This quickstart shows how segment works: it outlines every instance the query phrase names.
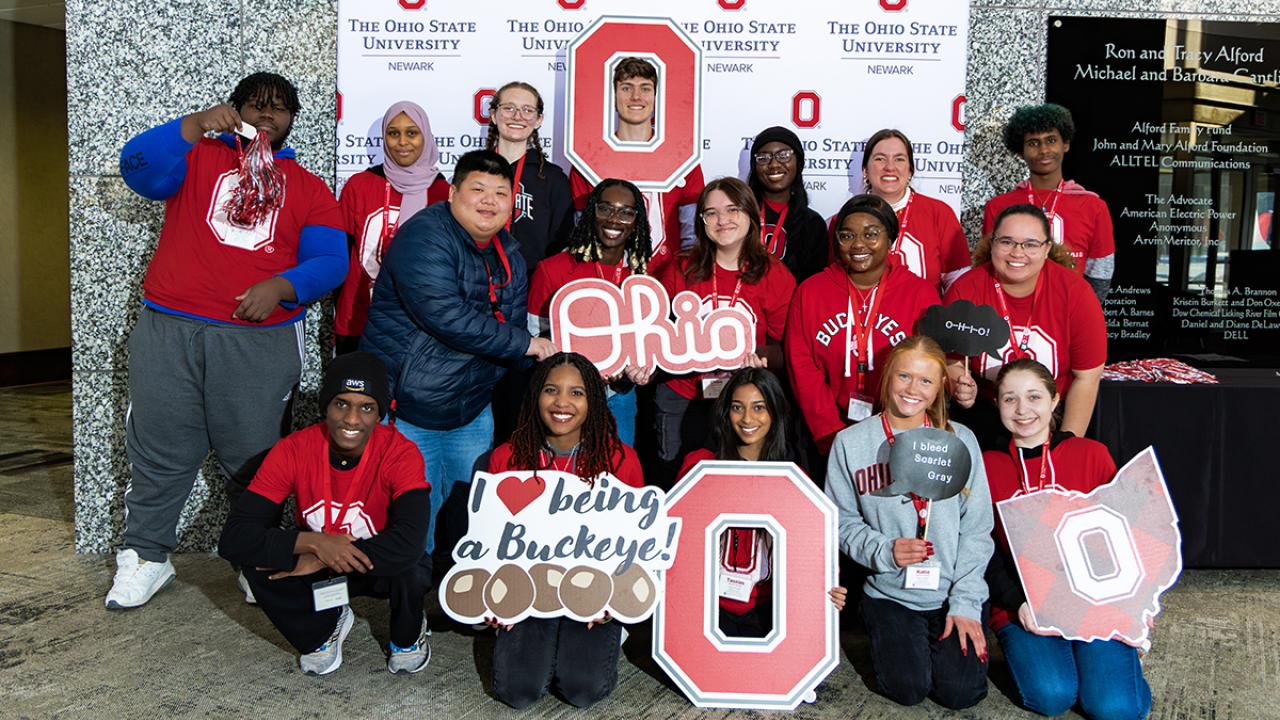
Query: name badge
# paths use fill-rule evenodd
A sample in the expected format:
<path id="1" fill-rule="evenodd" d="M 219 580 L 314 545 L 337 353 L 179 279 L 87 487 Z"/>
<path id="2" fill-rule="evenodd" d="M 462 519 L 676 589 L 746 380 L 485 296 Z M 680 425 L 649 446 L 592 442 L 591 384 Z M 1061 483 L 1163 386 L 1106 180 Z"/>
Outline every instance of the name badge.
<path id="1" fill-rule="evenodd" d="M 728 381 L 730 374 L 726 372 L 703 375 L 701 382 L 702 397 L 705 399 L 715 399 L 719 397 Z"/>
<path id="2" fill-rule="evenodd" d="M 345 575 L 331 579 L 312 583 L 314 610 L 318 612 L 342 606 L 349 604 L 348 584 Z"/>
<path id="3" fill-rule="evenodd" d="M 905 567 L 905 589 L 938 590 L 940 585 L 941 569 L 935 565 L 912 564 Z"/>
<path id="4" fill-rule="evenodd" d="M 754 584 L 750 576 L 744 574 L 721 570 L 718 576 L 718 593 L 720 597 L 738 601 L 745 602 L 749 600 Z"/>
<path id="5" fill-rule="evenodd" d="M 848 419 L 853 423 L 859 422 L 871 416 L 873 411 L 873 403 L 868 399 L 859 395 L 854 395 L 849 398 L 848 413 Z"/>

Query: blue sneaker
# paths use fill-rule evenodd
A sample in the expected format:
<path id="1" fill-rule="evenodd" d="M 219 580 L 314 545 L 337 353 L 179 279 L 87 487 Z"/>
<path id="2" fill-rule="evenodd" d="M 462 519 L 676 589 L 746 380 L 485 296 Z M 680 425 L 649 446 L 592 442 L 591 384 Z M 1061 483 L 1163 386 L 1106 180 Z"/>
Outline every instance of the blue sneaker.
<path id="1" fill-rule="evenodd" d="M 390 655 L 388 663 L 388 671 L 394 674 L 402 672 L 411 674 L 419 672 L 426 667 L 430 660 L 431 652 L 429 636 L 430 636 L 426 618 L 424 616 L 419 636 L 414 644 L 405 648 L 398 647 L 394 642 L 390 642 Z"/>
<path id="2" fill-rule="evenodd" d="M 343 606 L 333 633 L 325 643 L 312 652 L 301 656 L 300 661 L 300 668 L 305 674 L 319 676 L 325 675 L 333 672 L 339 668 L 342 662 L 342 643 L 352 628 L 355 617 L 348 606 Z"/>

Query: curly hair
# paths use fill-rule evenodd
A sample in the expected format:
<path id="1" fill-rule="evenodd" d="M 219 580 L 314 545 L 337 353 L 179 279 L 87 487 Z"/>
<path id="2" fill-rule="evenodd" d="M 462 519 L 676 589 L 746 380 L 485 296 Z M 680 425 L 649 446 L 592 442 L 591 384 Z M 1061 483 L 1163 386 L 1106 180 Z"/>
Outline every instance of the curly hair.
<path id="1" fill-rule="evenodd" d="M 1041 133 L 1057 129 L 1064 143 L 1070 143 L 1074 137 L 1075 127 L 1070 111 L 1061 105 L 1048 103 L 1039 105 L 1020 106 L 1004 126 L 1003 139 L 1006 148 L 1013 155 L 1022 156 L 1025 136 L 1031 133 Z"/>
<path id="2" fill-rule="evenodd" d="M 1015 215 L 1026 215 L 1038 220 L 1043 230 L 1045 238 L 1050 242 L 1048 259 L 1070 269 L 1075 269 L 1075 261 L 1070 251 L 1064 243 L 1055 242 L 1052 238 L 1051 228 L 1047 217 L 1041 208 L 1028 203 L 1022 203 L 1007 207 L 998 214 L 992 226 L 993 232 L 982 237 L 973 249 L 973 266 L 978 267 L 990 261 L 993 238 L 996 230 L 1006 218 Z"/>
<path id="3" fill-rule="evenodd" d="M 544 114 L 544 101 L 539 91 L 533 86 L 522 81 L 512 81 L 499 88 L 490 101 L 489 112 L 488 134 L 486 138 L 485 149 L 496 150 L 498 143 L 498 128 L 494 118 L 497 109 L 500 104 L 503 93 L 510 89 L 523 89 L 533 94 L 536 99 L 536 107 L 539 118 Z M 546 157 L 543 151 L 538 130 L 534 129 L 530 136 L 526 141 L 526 152 L 533 151 L 538 161 L 538 178 L 545 178 L 544 171 L 546 163 Z"/>
<path id="4" fill-rule="evenodd" d="M 249 102 L 264 104 L 274 98 L 278 99 L 295 117 L 300 111 L 301 107 L 296 87 L 289 80 L 278 74 L 267 72 L 258 72 L 245 77 L 236 85 L 229 98 L 230 104 L 238 111 Z"/>
<path id="5" fill-rule="evenodd" d="M 631 193 L 637 216 L 630 235 L 625 244 L 629 269 L 634 276 L 647 274 L 651 251 L 651 229 L 643 196 L 640 190 L 629 181 L 613 178 L 604 180 L 591 191 L 578 220 L 572 229 L 567 242 L 567 250 L 579 262 L 597 261 L 601 258 L 603 247 L 598 235 L 595 214 L 597 205 L 603 192 L 612 187 L 623 187 Z"/>
<path id="6" fill-rule="evenodd" d="M 726 195 L 732 204 L 737 206 L 745 215 L 748 222 L 747 233 L 739 251 L 739 271 L 743 282 L 750 284 L 758 283 L 769 268 L 771 256 L 760 241 L 760 209 L 748 185 L 736 177 L 729 176 L 716 179 L 706 184 L 697 202 L 695 223 L 695 244 L 680 253 L 680 257 L 686 259 L 684 274 L 687 282 L 693 284 L 709 279 L 714 271 L 716 247 L 708 235 L 702 216 L 710 193 L 718 190 Z"/>
<path id="7" fill-rule="evenodd" d="M 730 417 L 734 393 L 740 386 L 754 385 L 765 400 L 771 420 L 770 429 L 762 444 L 759 461 L 797 461 L 797 447 L 793 433 L 789 402 L 781 383 L 773 373 L 764 368 L 742 368 L 735 372 L 729 379 L 714 404 L 711 413 L 711 447 L 719 460 L 743 460 L 738 451 L 739 439 Z"/>
<path id="8" fill-rule="evenodd" d="M 544 359 L 533 370 L 511 439 L 512 451 L 512 467 L 539 470 L 543 452 L 547 445 L 547 428 L 541 417 L 539 400 L 551 370 L 566 365 L 574 367 L 581 375 L 587 399 L 587 416 L 582 426 L 577 459 L 576 472 L 583 480 L 593 484 L 595 479 L 605 472 L 617 474 L 618 468 L 612 461 L 615 457 L 621 460 L 623 445 L 618 435 L 616 422 L 607 405 L 605 386 L 599 372 L 592 363 L 580 354 L 561 352 Z"/>
<path id="9" fill-rule="evenodd" d="M 880 405 L 887 412 L 891 405 L 889 396 L 895 362 L 905 353 L 913 351 L 924 354 L 938 365 L 939 380 L 937 393 L 933 401 L 925 411 L 932 426 L 954 433 L 954 429 L 949 422 L 947 410 L 947 393 L 946 389 L 947 371 L 947 358 L 945 353 L 933 338 L 923 335 L 913 335 L 906 338 L 893 348 L 883 365 L 885 369 L 881 377 L 880 398 Z"/>

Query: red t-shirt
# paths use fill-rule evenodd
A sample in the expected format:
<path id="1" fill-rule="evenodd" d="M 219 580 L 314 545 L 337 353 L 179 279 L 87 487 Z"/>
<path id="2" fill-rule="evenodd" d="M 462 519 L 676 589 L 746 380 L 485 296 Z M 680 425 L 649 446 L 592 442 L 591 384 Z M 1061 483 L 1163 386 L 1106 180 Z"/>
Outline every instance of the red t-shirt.
<path id="1" fill-rule="evenodd" d="M 339 291 L 335 305 L 335 332 L 340 335 L 358 336 L 363 334 L 374 284 L 387 249 L 400 222 L 400 204 L 403 196 L 381 175 L 368 169 L 351 177 L 343 187 L 339 203 L 351 251 L 348 273 Z M 449 185 L 442 175 L 438 175 L 427 190 L 427 205 L 448 200 Z"/>
<path id="2" fill-rule="evenodd" d="M 569 251 L 562 251 L 540 262 L 534 269 L 529 283 L 528 304 L 528 311 L 531 323 L 535 317 L 539 320 L 539 330 L 543 329 L 548 318 L 551 299 L 558 290 L 571 281 L 586 278 L 598 278 L 619 283 L 632 273 L 625 260 L 620 267 L 594 261 L 580 262 Z"/>
<path id="3" fill-rule="evenodd" d="M 620 481 L 627 485 L 638 488 L 644 486 L 643 472 L 635 452 L 629 445 L 621 444 L 621 451 L 615 451 L 609 462 L 613 475 Z M 491 453 L 487 471 L 492 474 L 507 471 L 528 471 L 534 468 L 516 467 L 513 463 L 513 451 L 511 442 L 506 442 L 494 449 Z M 548 470 L 553 468 L 550 459 L 544 456 L 545 461 L 537 470 Z"/>
<path id="4" fill-rule="evenodd" d="M 770 555 L 773 543 L 759 537 L 760 529 L 731 527 L 720 540 L 718 554 L 718 567 L 723 570 L 749 575 L 765 576 L 753 585 L 748 599 L 744 601 L 725 597 L 719 597 L 719 607 L 738 616 L 750 612 L 759 602 L 770 600 L 772 593 L 772 559 Z M 679 476 L 684 478 L 699 461 L 716 459 L 715 453 L 707 449 L 698 449 L 687 454 L 683 462 Z"/>
<path id="5" fill-rule="evenodd" d="M 1065 490 L 1087 493 L 1112 480 L 1116 473 L 1116 466 L 1106 446 L 1094 440 L 1069 436 L 1051 449 L 1044 488 L 1056 487 Z M 984 451 L 983 458 L 993 505 L 1001 501 L 1024 494 L 1023 477 L 1034 492 L 1038 490 L 1041 463 L 1038 450 L 1029 458 L 1019 452 L 1020 470 L 1008 451 Z M 1002 608 L 994 605 L 991 609 L 991 628 L 996 631 L 1012 620 L 1009 610 L 1016 614 L 1017 608 Z M 1007 536 L 998 511 L 996 510 L 994 532 L 998 552 L 1009 555 Z M 1045 542 L 1053 542 L 1047 536 Z"/>
<path id="6" fill-rule="evenodd" d="M 761 278 L 754 284 L 742 282 L 737 298 L 737 304 L 745 307 L 755 321 L 757 347 L 762 349 L 768 340 L 782 342 L 789 306 L 796 287 L 795 280 L 785 266 L 770 255 L 767 268 Z M 702 299 L 702 316 L 716 307 L 727 307 L 733 301 L 734 293 L 739 281 L 739 272 L 724 269 L 714 262 L 715 280 L 709 278 L 690 285 L 683 271 L 689 261 L 686 255 L 665 266 L 656 276 L 672 298 L 686 290 L 694 292 Z M 700 395 L 700 374 L 693 373 L 672 378 L 666 382 L 667 386 L 684 397 L 692 399 Z M 712 290 L 718 285 L 719 298 L 713 305 Z"/>
<path id="7" fill-rule="evenodd" d="M 1105 364 L 1107 353 L 1107 333 L 1101 306 L 1091 287 L 1081 276 L 1050 260 L 1046 260 L 1040 274 L 1041 291 L 1037 302 L 1033 293 L 1019 299 L 1004 293 L 1010 313 L 1013 335 L 1020 339 L 1029 327 L 1028 354 L 1048 368 L 1055 378 L 1060 393 L 1065 397 L 1073 380 L 1072 371 L 1093 369 Z M 1000 312 L 992 267 L 989 262 L 959 277 L 945 295 L 944 304 L 963 299 L 978 305 L 990 305 Z M 1004 362 L 1014 358 L 1012 343 L 1005 337 L 998 358 L 984 354 L 971 358 L 971 369 L 975 376 L 992 382 Z M 979 381 L 987 395 L 991 393 L 991 383 Z"/>
<path id="8" fill-rule="evenodd" d="M 1087 260 L 1106 257 L 1115 253 L 1114 233 L 1109 208 L 1099 196 L 1072 181 L 1066 181 L 1061 192 L 1055 190 L 1031 190 L 1028 181 L 1022 181 L 1012 190 L 989 200 L 984 209 L 983 236 L 992 234 L 995 219 L 1002 210 L 1016 204 L 1031 203 L 1046 210 L 1055 242 L 1067 244 L 1075 261 L 1075 270 L 1083 276 Z"/>
<path id="9" fill-rule="evenodd" d="M 339 207 L 325 182 L 289 158 L 276 158 L 275 163 L 283 172 L 285 189 L 283 206 L 254 228 L 241 228 L 230 224 L 223 209 L 239 181 L 239 158 L 236 150 L 219 139 L 201 138 L 186 155 L 187 173 L 178 191 L 166 200 L 165 222 L 143 283 L 146 300 L 176 312 L 228 323 L 264 326 L 284 324 L 305 310 L 277 305 L 261 324 L 231 318 L 239 303 L 235 298 L 252 286 L 296 266 L 300 232 L 305 225 L 343 227 Z"/>
<path id="10" fill-rule="evenodd" d="M 843 267 L 834 263 L 801 284 L 792 300 L 786 331 L 785 348 L 788 372 L 801 411 L 814 437 L 823 439 L 847 426 L 849 401 L 855 393 L 867 396 L 878 402 L 883 363 L 890 350 L 914 331 L 915 325 L 928 308 L 940 302 L 936 288 L 903 268 L 887 267 L 877 291 L 879 307 L 873 327 L 870 353 L 864 387 L 858 387 L 857 359 L 850 350 L 858 341 L 848 315 L 850 297 L 848 276 Z"/>
<path id="11" fill-rule="evenodd" d="M 389 504 L 403 493 L 413 490 L 431 488 L 425 477 L 423 458 L 417 446 L 389 425 L 377 425 L 357 466 L 349 470 L 334 469 L 330 464 L 327 426 L 321 422 L 290 434 L 278 442 L 267 455 L 247 489 L 275 503 L 281 503 L 292 494 L 296 496 L 298 526 L 322 533 L 325 520 L 325 503 L 323 473 L 329 473 L 331 488 L 329 511 L 341 532 L 363 539 L 371 538 L 386 527 Z M 353 483 L 360 483 L 340 519 L 338 515 Z"/>
<path id="12" fill-rule="evenodd" d="M 660 268 L 670 263 L 681 249 L 681 234 L 679 210 L 682 206 L 696 207 L 705 183 L 700 165 L 694 167 L 673 190 L 657 193 L 647 191 L 643 193 L 648 207 L 651 230 L 651 256 L 648 271 L 655 276 Z M 570 183 L 575 209 L 581 211 L 585 206 L 587 198 L 594 186 L 574 167 L 570 173 Z M 660 208 L 653 207 L 654 195 L 661 195 Z"/>
<path id="13" fill-rule="evenodd" d="M 900 226 L 898 238 L 891 253 L 895 263 L 910 270 L 936 288 L 941 288 L 944 275 L 967 270 L 971 265 L 970 249 L 955 212 L 946 202 L 912 191 L 907 203 L 897 214 Z"/>

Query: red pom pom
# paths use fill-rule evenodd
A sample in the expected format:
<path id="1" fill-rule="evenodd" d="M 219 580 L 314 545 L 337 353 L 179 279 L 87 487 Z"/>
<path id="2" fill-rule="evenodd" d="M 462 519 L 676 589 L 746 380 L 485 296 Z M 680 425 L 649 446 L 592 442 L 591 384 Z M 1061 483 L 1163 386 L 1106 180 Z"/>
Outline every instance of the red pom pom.
<path id="1" fill-rule="evenodd" d="M 224 208 L 229 222 L 242 227 L 254 227 L 266 219 L 270 214 L 282 206 L 284 194 L 284 174 L 274 161 L 271 145 L 266 133 L 260 131 L 246 150 L 242 147 L 240 137 L 235 137 L 240 156 L 239 182 Z"/>

